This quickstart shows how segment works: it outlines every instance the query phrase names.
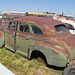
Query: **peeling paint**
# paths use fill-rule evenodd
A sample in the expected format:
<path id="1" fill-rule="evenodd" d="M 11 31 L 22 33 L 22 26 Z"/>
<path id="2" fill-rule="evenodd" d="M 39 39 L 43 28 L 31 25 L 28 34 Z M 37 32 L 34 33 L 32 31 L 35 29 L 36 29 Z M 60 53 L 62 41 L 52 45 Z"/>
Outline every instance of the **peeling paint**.
<path id="1" fill-rule="evenodd" d="M 42 53 L 46 58 L 48 64 L 61 67 L 65 67 L 67 64 L 68 62 L 70 65 L 71 61 L 75 60 L 75 37 L 69 33 L 69 31 L 61 33 L 62 34 L 57 33 L 54 28 L 57 24 L 58 25 L 64 24 L 60 22 L 52 19 L 52 18 L 35 17 L 26 16 L 24 17 L 22 17 L 18 19 L 16 19 L 10 22 L 19 22 L 16 25 L 17 29 L 16 27 L 16 30 L 13 30 L 8 28 L 4 28 L 6 26 L 1 27 L 3 26 L 0 27 L 1 30 L 3 27 L 4 29 L 2 30 L 5 32 L 3 32 L 5 35 L 4 34 L 5 38 L 3 39 L 5 42 L 5 47 L 6 47 L 12 50 L 13 51 L 19 52 L 20 53 L 24 55 L 28 58 L 30 58 L 31 55 L 33 51 L 37 50 L 38 51 Z M 24 32 L 20 31 L 20 26 L 21 24 L 19 23 L 23 23 L 24 26 L 25 22 L 29 27 L 29 31 L 31 32 Z M 30 25 L 33 25 L 37 27 L 41 30 L 43 34 L 42 35 L 38 34 L 34 34 L 33 29 L 32 31 L 32 26 Z M 0 30 L 0 41 L 3 37 L 3 35 Z M 31 53 L 28 53 L 28 51 L 29 49 L 30 50 L 29 52 Z"/>

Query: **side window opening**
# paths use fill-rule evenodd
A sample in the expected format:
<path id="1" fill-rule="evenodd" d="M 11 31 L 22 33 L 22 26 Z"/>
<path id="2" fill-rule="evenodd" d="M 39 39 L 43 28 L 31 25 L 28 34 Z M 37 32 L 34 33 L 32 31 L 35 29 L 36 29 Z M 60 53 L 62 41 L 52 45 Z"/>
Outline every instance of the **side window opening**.
<path id="1" fill-rule="evenodd" d="M 21 32 L 25 32 L 29 33 L 29 28 L 28 24 L 24 24 L 26 23 L 22 24 L 21 22 L 20 26 L 20 30 Z"/>
<path id="2" fill-rule="evenodd" d="M 28 32 L 29 34 L 29 26 L 26 24 L 24 27 L 24 32 Z"/>
<path id="3" fill-rule="evenodd" d="M 24 32 L 23 31 L 23 25 L 20 25 L 20 31 Z"/>
<path id="4" fill-rule="evenodd" d="M 62 25 L 57 25 L 54 27 L 57 32 L 60 33 L 67 32 L 68 30 L 65 25 L 61 24 Z"/>
<path id="5" fill-rule="evenodd" d="M 32 30 L 34 34 L 43 35 L 43 32 L 37 27 L 33 25 L 31 25 L 32 29 Z"/>
<path id="6" fill-rule="evenodd" d="M 17 23 L 15 22 L 10 22 L 9 26 L 7 27 L 12 30 L 16 30 L 16 27 Z"/>

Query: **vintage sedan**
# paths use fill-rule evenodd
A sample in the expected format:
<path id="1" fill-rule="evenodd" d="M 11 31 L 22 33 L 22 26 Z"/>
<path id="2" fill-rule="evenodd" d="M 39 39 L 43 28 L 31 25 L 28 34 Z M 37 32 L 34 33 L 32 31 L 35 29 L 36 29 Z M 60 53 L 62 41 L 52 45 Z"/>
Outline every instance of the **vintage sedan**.
<path id="1" fill-rule="evenodd" d="M 19 15 L 13 14 L 15 15 L 11 14 L 4 14 L 0 20 L 0 25 L 3 24 L 7 24 L 12 20 L 13 20 L 22 16 L 23 15 Z"/>
<path id="2" fill-rule="evenodd" d="M 4 46 L 5 44 L 5 47 L 13 51 L 14 52 L 16 52 L 30 59 L 32 58 L 36 58 L 37 60 L 37 61 L 41 62 L 45 62 L 47 64 L 56 66 L 60 67 L 64 67 L 69 66 L 69 68 L 66 73 L 66 70 L 64 70 L 64 75 L 70 73 L 75 73 L 74 71 L 75 71 L 75 66 L 73 66 L 74 68 L 72 69 L 70 69 L 71 66 L 75 64 L 75 36 L 74 36 L 71 34 L 63 23 L 55 20 L 51 18 L 40 17 L 26 16 L 25 17 L 17 19 L 14 20 L 10 22 L 8 26 L 0 26 L 0 47 Z"/>

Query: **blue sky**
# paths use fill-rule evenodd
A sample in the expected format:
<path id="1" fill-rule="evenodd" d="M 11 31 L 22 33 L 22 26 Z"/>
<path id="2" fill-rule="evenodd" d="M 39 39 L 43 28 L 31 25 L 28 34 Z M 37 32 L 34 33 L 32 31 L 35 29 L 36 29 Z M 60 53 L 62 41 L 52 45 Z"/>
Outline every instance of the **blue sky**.
<path id="1" fill-rule="evenodd" d="M 0 0 L 0 11 L 14 11 L 27 12 L 36 12 L 37 13 L 38 12 L 38 8 L 39 8 L 39 12 L 41 13 L 46 12 L 51 12 L 60 14 L 60 13 L 64 12 L 64 14 L 73 14 L 74 16 L 75 12 L 75 0 Z"/>

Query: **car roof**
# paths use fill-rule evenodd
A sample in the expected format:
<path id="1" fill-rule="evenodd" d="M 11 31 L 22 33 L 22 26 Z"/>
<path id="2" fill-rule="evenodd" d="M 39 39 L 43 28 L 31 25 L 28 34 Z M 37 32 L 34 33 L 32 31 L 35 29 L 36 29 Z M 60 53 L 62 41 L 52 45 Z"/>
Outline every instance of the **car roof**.
<path id="1" fill-rule="evenodd" d="M 44 25 L 47 26 L 45 25 L 52 27 L 56 26 L 54 25 L 65 24 L 61 22 L 53 19 L 54 18 L 49 17 L 49 18 L 42 17 L 30 16 L 23 16 L 25 17 L 18 18 L 13 21 L 26 22 L 33 22 L 37 24 L 37 25 L 44 26 Z"/>

